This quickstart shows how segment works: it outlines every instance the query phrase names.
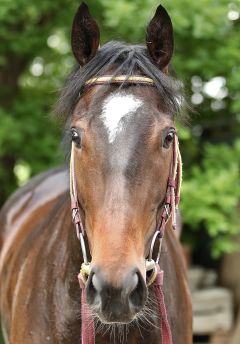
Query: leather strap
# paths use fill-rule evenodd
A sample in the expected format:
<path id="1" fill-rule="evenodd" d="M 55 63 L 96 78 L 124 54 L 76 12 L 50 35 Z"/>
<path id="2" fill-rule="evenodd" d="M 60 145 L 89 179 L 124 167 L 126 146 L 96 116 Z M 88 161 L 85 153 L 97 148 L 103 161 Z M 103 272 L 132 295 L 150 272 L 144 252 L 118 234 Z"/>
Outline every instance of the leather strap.
<path id="1" fill-rule="evenodd" d="M 152 285 L 154 289 L 157 302 L 159 311 L 160 319 L 161 339 L 161 343 L 164 344 L 172 344 L 172 338 L 170 326 L 168 320 L 168 318 L 165 303 L 163 290 L 162 290 L 164 274 L 163 270 L 160 269 L 159 264 L 157 267 L 157 274 L 155 280 Z"/>
<path id="2" fill-rule="evenodd" d="M 81 341 L 82 339 L 81 344 L 95 344 L 95 332 L 93 319 L 86 299 L 86 285 L 84 280 L 82 279 L 82 275 L 79 273 L 78 277 L 79 283 L 81 290 Z"/>

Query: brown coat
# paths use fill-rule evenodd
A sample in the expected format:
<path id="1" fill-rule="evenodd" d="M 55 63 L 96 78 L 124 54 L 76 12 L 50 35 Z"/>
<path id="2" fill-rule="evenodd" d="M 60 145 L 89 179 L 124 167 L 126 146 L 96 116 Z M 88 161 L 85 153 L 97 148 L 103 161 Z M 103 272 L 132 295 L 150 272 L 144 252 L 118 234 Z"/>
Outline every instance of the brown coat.
<path id="1" fill-rule="evenodd" d="M 36 177 L 12 196 L 2 210 L 0 218 L 2 250 L 0 263 L 1 267 L 1 306 L 2 322 L 6 343 L 17 344 L 33 344 L 52 343 L 81 344 L 80 293 L 77 276 L 81 262 L 80 247 L 71 221 L 67 171 L 59 169 L 47 172 Z M 191 330 L 192 324 L 190 299 L 186 279 L 185 268 L 179 243 L 172 230 L 168 229 L 166 233 L 162 257 L 161 256 L 162 267 L 165 272 L 164 291 L 167 310 L 174 344 L 192 344 Z M 141 329 L 142 337 L 137 327 L 130 327 L 126 343 L 131 344 L 156 344 L 161 342 L 160 332 L 156 325 L 142 324 Z M 107 332 L 106 335 L 96 334 L 96 344 L 114 343 Z M 116 336 L 116 343 L 121 343 Z"/>

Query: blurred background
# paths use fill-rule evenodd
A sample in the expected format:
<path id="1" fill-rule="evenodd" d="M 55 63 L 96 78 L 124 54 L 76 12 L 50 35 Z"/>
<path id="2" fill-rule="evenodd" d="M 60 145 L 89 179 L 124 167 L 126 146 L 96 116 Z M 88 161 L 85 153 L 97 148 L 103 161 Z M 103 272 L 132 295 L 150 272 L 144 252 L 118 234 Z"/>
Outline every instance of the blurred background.
<path id="1" fill-rule="evenodd" d="M 189 277 L 194 301 L 194 341 L 200 342 L 240 344 L 240 316 L 237 309 L 240 304 L 240 272 L 238 266 L 240 258 L 240 185 L 239 178 L 240 142 L 240 1 L 214 0 L 165 0 L 161 3 L 168 11 L 172 19 L 175 33 L 175 52 L 172 64 L 177 75 L 185 85 L 187 96 L 194 110 L 190 115 L 191 119 L 188 125 L 178 124 L 184 167 L 184 179 L 181 206 L 183 226 L 182 240 L 184 253 L 189 267 Z M 75 64 L 70 47 L 70 33 L 72 18 L 80 2 L 73 0 L 43 0 L 39 1 L 21 0 L 2 0 L 0 6 L 0 202 L 0 207 L 10 194 L 34 175 L 42 171 L 64 163 L 64 158 L 60 146 L 62 128 L 52 115 L 52 110 L 64 80 Z M 146 26 L 160 1 L 152 0 L 90 0 L 86 1 L 101 28 L 101 44 L 111 39 L 122 40 L 133 43 L 144 43 Z"/>

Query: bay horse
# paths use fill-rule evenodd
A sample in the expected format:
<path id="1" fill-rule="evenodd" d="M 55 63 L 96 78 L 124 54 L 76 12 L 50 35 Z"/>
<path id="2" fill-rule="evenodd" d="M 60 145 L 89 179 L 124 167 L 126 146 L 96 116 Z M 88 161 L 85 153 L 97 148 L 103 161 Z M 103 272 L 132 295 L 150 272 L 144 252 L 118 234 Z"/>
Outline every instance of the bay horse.
<path id="1" fill-rule="evenodd" d="M 163 7 L 159 6 L 147 28 L 146 47 L 111 41 L 99 48 L 100 35 L 98 25 L 89 12 L 87 5 L 82 3 L 74 17 L 72 29 L 72 51 L 79 65 L 67 80 L 58 104 L 58 111 L 66 116 L 65 145 L 71 154 L 70 173 L 66 168 L 52 170 L 35 177 L 8 200 L 2 210 L 0 218 L 1 236 L 1 256 L 0 261 L 2 326 L 5 343 L 18 344 L 62 343 L 67 344 L 91 343 L 104 344 L 110 343 L 149 344 L 164 343 L 164 322 L 172 331 L 165 343 L 184 344 L 192 343 L 191 323 L 191 306 L 183 257 L 178 239 L 171 227 L 174 223 L 175 209 L 179 199 L 181 164 L 175 125 L 175 115 L 180 112 L 183 101 L 180 83 L 169 75 L 169 65 L 173 52 L 173 31 L 170 17 Z M 163 292 L 165 296 L 166 313 L 159 312 L 158 298 L 154 292 L 157 276 L 161 276 L 160 264 L 165 273 Z M 95 338 L 86 341 L 82 329 L 95 331 Z M 160 245 L 165 230 L 165 235 L 160 258 Z M 76 238 L 75 227 L 81 246 Z"/>

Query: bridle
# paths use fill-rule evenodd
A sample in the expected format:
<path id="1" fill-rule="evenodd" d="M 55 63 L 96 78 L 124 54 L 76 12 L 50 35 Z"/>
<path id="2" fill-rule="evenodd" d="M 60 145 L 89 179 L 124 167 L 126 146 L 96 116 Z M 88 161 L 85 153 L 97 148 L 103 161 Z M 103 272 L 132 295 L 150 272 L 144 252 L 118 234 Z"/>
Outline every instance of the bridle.
<path id="1" fill-rule="evenodd" d="M 172 214 L 172 225 L 175 230 L 176 226 L 176 211 L 177 211 L 180 199 L 180 195 L 182 175 L 182 164 L 177 135 L 175 133 L 172 148 L 172 159 L 165 197 L 162 214 L 161 215 L 151 242 L 149 254 L 146 260 L 146 270 L 149 271 L 154 269 L 155 265 L 159 263 L 162 243 L 162 238 L 163 240 L 166 225 Z M 84 237 L 85 239 L 85 230 L 81 219 L 76 185 L 74 153 L 74 143 L 72 143 L 70 166 L 70 192 L 71 200 L 72 218 L 75 225 L 77 237 L 80 242 L 83 258 L 83 262 L 81 270 L 83 279 L 86 281 L 87 277 L 90 273 L 91 265 L 87 257 L 87 252 Z M 138 76 L 133 76 L 127 77 L 124 75 L 119 76 L 104 76 L 90 79 L 85 83 L 87 86 L 91 85 L 111 83 L 118 83 L 122 84 L 123 82 L 128 83 L 150 85 L 154 86 L 154 81 L 148 77 Z M 155 260 L 153 258 L 153 252 L 157 238 L 159 241 L 159 247 L 157 256 Z"/>
<path id="2" fill-rule="evenodd" d="M 166 192 L 161 214 L 155 231 L 152 238 L 149 253 L 146 259 L 146 270 L 148 273 L 147 284 L 148 286 L 152 284 L 157 288 L 156 293 L 159 303 L 159 307 L 162 318 L 166 318 L 162 325 L 162 344 L 168 344 L 172 343 L 170 328 L 167 319 L 167 315 L 162 291 L 161 287 L 163 282 L 163 272 L 159 266 L 162 245 L 162 241 L 164 236 L 166 225 L 171 216 L 172 220 L 172 227 L 176 229 L 176 214 L 180 200 L 180 195 L 182 176 L 182 163 L 177 134 L 175 133 L 172 145 L 172 157 Z M 72 142 L 70 165 L 70 191 L 72 215 L 72 219 L 76 229 L 77 238 L 79 239 L 82 251 L 83 261 L 79 275 L 80 288 L 85 289 L 85 285 L 88 277 L 91 271 L 91 262 L 88 260 L 85 242 L 85 230 L 81 218 L 77 190 L 75 171 L 74 148 L 74 143 Z M 124 76 L 126 75 L 114 76 L 111 75 L 107 76 L 102 76 L 90 79 L 85 84 L 86 87 L 105 84 L 130 84 L 155 86 L 155 83 L 153 79 L 143 76 Z M 82 333 L 82 343 L 94 343 L 94 341 L 87 340 Z M 156 258 L 154 259 L 153 254 L 155 251 L 156 241 L 158 246 Z"/>

